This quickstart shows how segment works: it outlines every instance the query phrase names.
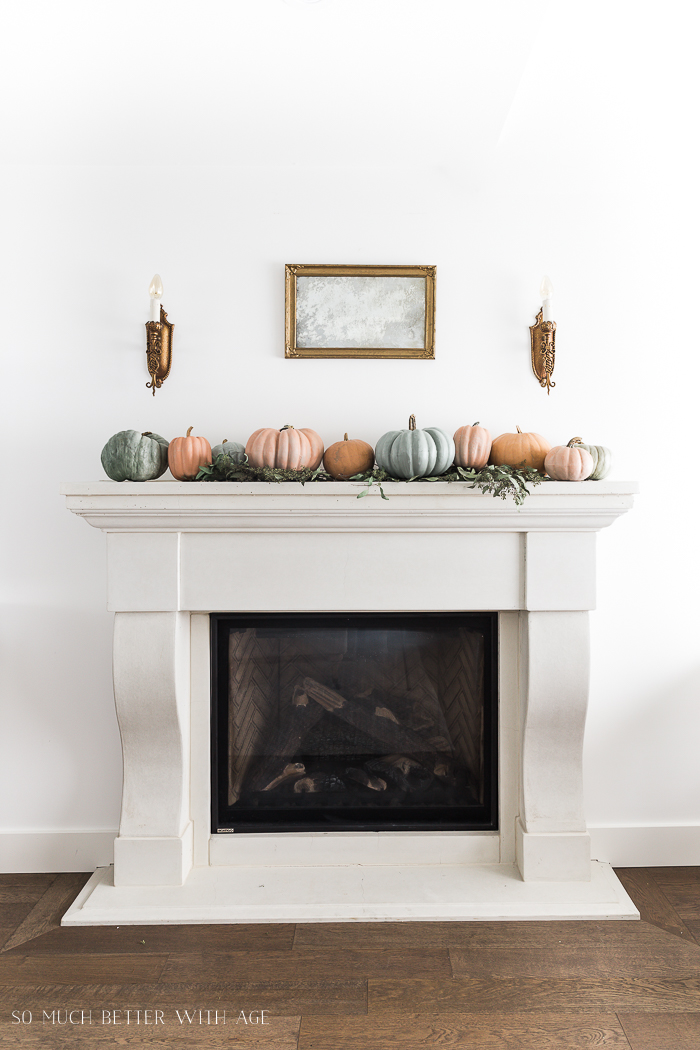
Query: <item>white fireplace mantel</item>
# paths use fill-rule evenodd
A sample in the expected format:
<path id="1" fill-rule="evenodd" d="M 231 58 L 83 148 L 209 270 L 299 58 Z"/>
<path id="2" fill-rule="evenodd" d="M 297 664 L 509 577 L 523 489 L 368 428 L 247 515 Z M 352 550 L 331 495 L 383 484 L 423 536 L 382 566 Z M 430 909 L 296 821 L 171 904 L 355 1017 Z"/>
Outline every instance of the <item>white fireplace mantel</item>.
<path id="1" fill-rule="evenodd" d="M 65 485 L 68 509 L 108 534 L 108 607 L 115 612 L 114 685 L 124 756 L 122 813 L 113 869 L 99 869 L 63 920 L 66 924 L 583 917 L 633 918 L 639 915 L 609 867 L 591 861 L 583 807 L 581 761 L 589 675 L 588 612 L 595 607 L 595 534 L 630 509 L 637 484 L 626 482 L 543 483 L 519 507 L 457 483 L 386 484 L 384 500 L 376 486 L 358 500 L 363 484 L 220 484 L 159 481 L 140 484 L 104 482 Z M 210 812 L 209 612 L 454 611 L 499 612 L 499 832 L 318 832 L 283 834 L 212 834 Z"/>

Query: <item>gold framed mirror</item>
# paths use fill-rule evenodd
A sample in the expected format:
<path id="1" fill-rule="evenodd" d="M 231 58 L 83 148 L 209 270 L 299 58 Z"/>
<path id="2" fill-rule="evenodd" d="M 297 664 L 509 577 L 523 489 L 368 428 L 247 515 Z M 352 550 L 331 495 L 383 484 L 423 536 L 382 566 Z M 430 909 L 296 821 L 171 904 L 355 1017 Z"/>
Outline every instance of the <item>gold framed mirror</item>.
<path id="1" fill-rule="evenodd" d="M 380 358 L 435 359 L 435 300 L 436 266 L 333 265 L 287 264 L 286 269 L 286 338 L 285 357 L 290 358 Z"/>

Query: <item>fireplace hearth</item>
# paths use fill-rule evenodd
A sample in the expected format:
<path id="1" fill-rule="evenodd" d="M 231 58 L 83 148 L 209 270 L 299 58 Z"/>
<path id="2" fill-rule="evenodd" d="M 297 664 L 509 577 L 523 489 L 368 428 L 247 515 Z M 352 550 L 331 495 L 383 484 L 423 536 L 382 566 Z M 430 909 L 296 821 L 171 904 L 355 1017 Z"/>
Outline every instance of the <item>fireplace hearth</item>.
<path id="1" fill-rule="evenodd" d="M 107 482 L 65 486 L 69 509 L 107 534 L 108 606 L 114 613 L 114 690 L 124 758 L 122 809 L 113 867 L 98 869 L 63 919 L 65 925 L 471 919 L 638 918 L 637 911 L 609 866 L 591 859 L 583 802 L 582 756 L 589 673 L 589 611 L 595 608 L 595 536 L 631 507 L 636 484 L 605 481 L 573 484 L 545 482 L 519 507 L 458 484 L 385 484 L 388 501 L 356 484 Z M 483 633 L 482 707 L 461 705 L 464 728 L 454 723 L 454 695 L 477 695 L 479 674 L 453 691 L 448 676 L 488 621 L 492 633 Z M 225 659 L 226 684 L 212 749 L 212 685 Z M 269 655 L 282 649 L 281 628 L 294 640 L 284 660 Z M 257 678 L 257 697 L 245 690 Z M 242 659 L 247 646 L 259 656 Z"/>
<path id="2" fill-rule="evenodd" d="M 498 827 L 497 804 L 496 691 L 497 617 L 493 614 L 432 614 L 388 615 L 356 614 L 240 616 L 216 614 L 211 617 L 213 730 L 212 833 L 318 830 L 494 830 Z"/>

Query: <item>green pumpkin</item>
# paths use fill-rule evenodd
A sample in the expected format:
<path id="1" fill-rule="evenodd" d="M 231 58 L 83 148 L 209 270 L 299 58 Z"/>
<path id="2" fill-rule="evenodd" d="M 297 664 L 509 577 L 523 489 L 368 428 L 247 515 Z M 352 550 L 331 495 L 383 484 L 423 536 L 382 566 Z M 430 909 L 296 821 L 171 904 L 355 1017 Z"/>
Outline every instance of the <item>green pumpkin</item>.
<path id="1" fill-rule="evenodd" d="M 409 419 L 409 428 L 405 430 L 388 432 L 379 439 L 375 452 L 376 463 L 379 467 L 395 477 L 404 479 L 437 476 L 445 472 L 455 460 L 455 441 L 445 432 L 437 428 L 416 429 L 415 416 L 411 415 Z"/>
<path id="2" fill-rule="evenodd" d="M 222 443 L 217 445 L 212 448 L 212 462 L 216 464 L 216 460 L 219 455 L 224 455 L 228 456 L 232 463 L 242 463 L 246 462 L 245 446 L 234 441 L 229 441 L 225 438 Z"/>
<path id="3" fill-rule="evenodd" d="M 151 432 L 142 433 L 134 430 L 126 430 L 112 436 L 102 450 L 101 461 L 106 474 L 114 481 L 145 481 L 157 479 L 164 473 L 168 465 L 168 441 L 161 436 Z"/>
<path id="4" fill-rule="evenodd" d="M 607 447 L 594 445 L 588 445 L 577 439 L 575 443 L 577 447 L 581 447 L 590 453 L 594 462 L 594 467 L 593 471 L 586 480 L 602 480 L 610 473 L 612 466 L 612 453 Z"/>

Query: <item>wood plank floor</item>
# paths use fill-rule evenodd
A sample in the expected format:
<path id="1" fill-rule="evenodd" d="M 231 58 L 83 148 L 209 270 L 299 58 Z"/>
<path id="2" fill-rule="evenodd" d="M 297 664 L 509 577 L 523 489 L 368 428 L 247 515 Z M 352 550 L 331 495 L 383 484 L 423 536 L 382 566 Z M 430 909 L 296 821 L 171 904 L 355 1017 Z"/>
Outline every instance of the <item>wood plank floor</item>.
<path id="1" fill-rule="evenodd" d="M 618 869 L 618 874 L 643 915 L 641 922 L 403 923 L 75 928 L 60 928 L 60 918 L 88 875 L 0 875 L 0 1048 L 125 1047 L 259 1048 L 264 1050 L 414 1050 L 436 1046 L 459 1050 L 565 1050 L 615 1047 L 621 1050 L 700 1050 L 700 868 Z"/>

